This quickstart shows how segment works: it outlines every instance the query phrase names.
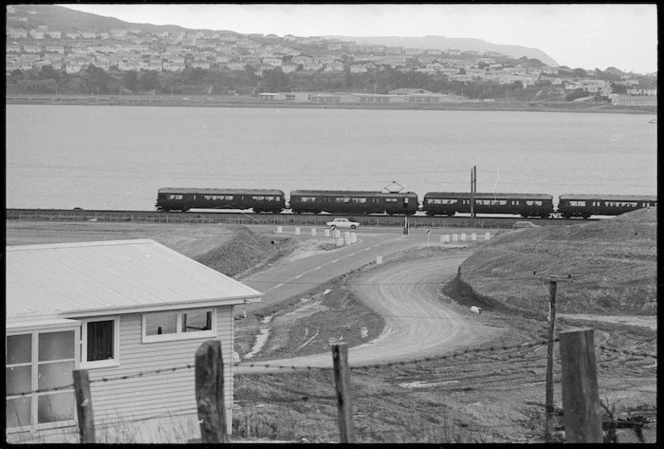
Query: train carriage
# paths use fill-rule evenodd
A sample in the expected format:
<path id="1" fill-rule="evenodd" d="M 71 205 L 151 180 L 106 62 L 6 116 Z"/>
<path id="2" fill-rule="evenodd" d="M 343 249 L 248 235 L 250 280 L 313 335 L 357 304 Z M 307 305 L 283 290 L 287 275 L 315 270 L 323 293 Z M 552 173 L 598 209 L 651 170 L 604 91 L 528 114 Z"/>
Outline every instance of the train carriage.
<path id="1" fill-rule="evenodd" d="M 474 213 L 479 214 L 495 214 L 520 215 L 525 218 L 532 217 L 549 217 L 553 212 L 553 196 L 545 194 L 490 193 L 474 193 Z M 429 192 L 424 195 L 422 209 L 428 216 L 442 215 L 453 216 L 457 213 L 471 213 L 471 194 L 467 192 Z"/>
<path id="2" fill-rule="evenodd" d="M 413 215 L 418 211 L 418 197 L 414 192 L 394 193 L 389 193 L 373 191 L 335 191 L 313 190 L 297 190 L 290 193 L 289 205 L 293 213 L 318 213 L 322 212 L 352 214 L 396 214 Z"/>
<path id="3" fill-rule="evenodd" d="M 267 212 L 280 213 L 285 207 L 285 195 L 283 191 L 274 189 L 226 189 L 204 188 L 160 188 L 158 194 L 156 209 L 162 211 L 171 211 L 176 210 L 184 212 L 190 209 L 218 209 L 241 210 L 253 209 L 255 213 Z"/>
<path id="4" fill-rule="evenodd" d="M 621 214 L 643 208 L 657 206 L 657 196 L 647 195 L 603 195 L 581 194 L 563 194 L 559 196 L 558 213 L 565 218 L 577 217 L 588 218 L 593 215 L 599 215 L 612 216 Z"/>

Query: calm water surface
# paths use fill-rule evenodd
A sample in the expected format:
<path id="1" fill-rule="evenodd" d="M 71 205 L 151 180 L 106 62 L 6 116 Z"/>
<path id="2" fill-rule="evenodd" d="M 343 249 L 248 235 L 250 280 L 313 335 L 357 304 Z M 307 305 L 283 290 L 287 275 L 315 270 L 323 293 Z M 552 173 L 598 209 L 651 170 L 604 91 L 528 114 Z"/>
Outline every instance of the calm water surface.
<path id="1" fill-rule="evenodd" d="M 395 180 L 421 197 L 428 191 L 470 191 L 470 169 L 476 164 L 478 192 L 548 193 L 555 196 L 564 193 L 657 194 L 657 125 L 649 124 L 649 115 L 539 112 L 351 110 L 334 109 L 294 109 L 6 105 L 6 205 L 11 208 L 153 209 L 158 187 L 270 188 L 287 191 L 304 189 L 381 190 Z"/>

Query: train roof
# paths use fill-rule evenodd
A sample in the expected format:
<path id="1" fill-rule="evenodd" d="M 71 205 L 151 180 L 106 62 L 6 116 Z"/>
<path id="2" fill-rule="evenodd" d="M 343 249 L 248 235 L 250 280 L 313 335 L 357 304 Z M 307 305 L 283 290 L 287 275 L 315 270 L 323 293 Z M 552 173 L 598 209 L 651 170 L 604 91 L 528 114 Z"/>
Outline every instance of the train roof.
<path id="1" fill-rule="evenodd" d="M 512 193 L 495 193 L 475 192 L 474 197 L 478 199 L 514 199 L 516 198 L 521 199 L 544 200 L 548 200 L 553 198 L 553 195 L 543 194 L 534 194 Z M 463 198 L 470 198 L 471 194 L 468 192 L 427 192 L 424 197 Z"/>
<path id="2" fill-rule="evenodd" d="M 414 192 L 394 192 L 368 191 L 355 191 L 333 190 L 297 190 L 291 192 L 291 196 L 296 195 L 334 195 L 357 196 L 393 196 L 397 195 L 404 196 L 415 197 L 418 195 Z"/>
<path id="3" fill-rule="evenodd" d="M 158 193 L 197 194 L 215 194 L 219 195 L 224 194 L 237 194 L 260 195 L 285 195 L 282 190 L 270 189 L 230 189 L 208 188 L 181 188 L 167 187 L 158 189 Z"/>
<path id="4" fill-rule="evenodd" d="M 561 194 L 559 197 L 560 200 L 597 200 L 620 201 L 657 201 L 657 195 L 614 195 L 592 194 Z"/>

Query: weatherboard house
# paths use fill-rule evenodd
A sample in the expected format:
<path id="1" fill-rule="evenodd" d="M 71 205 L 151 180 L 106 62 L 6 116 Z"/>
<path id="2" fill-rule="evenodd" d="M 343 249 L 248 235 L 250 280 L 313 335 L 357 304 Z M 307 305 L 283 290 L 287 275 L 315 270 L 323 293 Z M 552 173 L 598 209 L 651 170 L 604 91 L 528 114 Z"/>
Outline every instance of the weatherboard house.
<path id="1" fill-rule="evenodd" d="M 206 340 L 220 340 L 222 349 L 227 426 L 230 430 L 233 395 L 232 361 L 234 332 L 233 306 L 260 301 L 261 293 L 152 240 L 129 240 L 6 247 L 6 430 L 8 440 L 24 441 L 30 436 L 64 433 L 78 435 L 72 371 L 78 369 L 88 370 L 95 429 L 131 428 L 131 424 L 141 426 L 135 442 L 150 442 L 147 429 L 163 429 L 165 419 L 196 424 L 195 376 L 194 363 L 196 349 Z"/>

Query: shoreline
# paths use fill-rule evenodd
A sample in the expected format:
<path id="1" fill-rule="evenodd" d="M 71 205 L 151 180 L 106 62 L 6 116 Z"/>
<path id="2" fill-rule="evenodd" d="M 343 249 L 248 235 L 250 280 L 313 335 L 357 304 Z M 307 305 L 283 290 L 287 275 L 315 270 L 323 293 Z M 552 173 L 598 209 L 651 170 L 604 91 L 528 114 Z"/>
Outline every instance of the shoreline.
<path id="1" fill-rule="evenodd" d="M 229 107 L 262 108 L 339 109 L 400 110 L 485 111 L 561 112 L 639 114 L 657 115 L 657 107 L 620 107 L 604 104 L 548 102 L 516 102 L 498 101 L 490 103 L 478 102 L 425 104 L 383 104 L 379 105 L 363 104 L 321 104 L 272 100 L 260 100 L 256 97 L 242 96 L 234 96 L 156 95 L 50 95 L 6 95 L 5 105 L 72 105 L 95 106 L 151 106 L 174 107 Z"/>

